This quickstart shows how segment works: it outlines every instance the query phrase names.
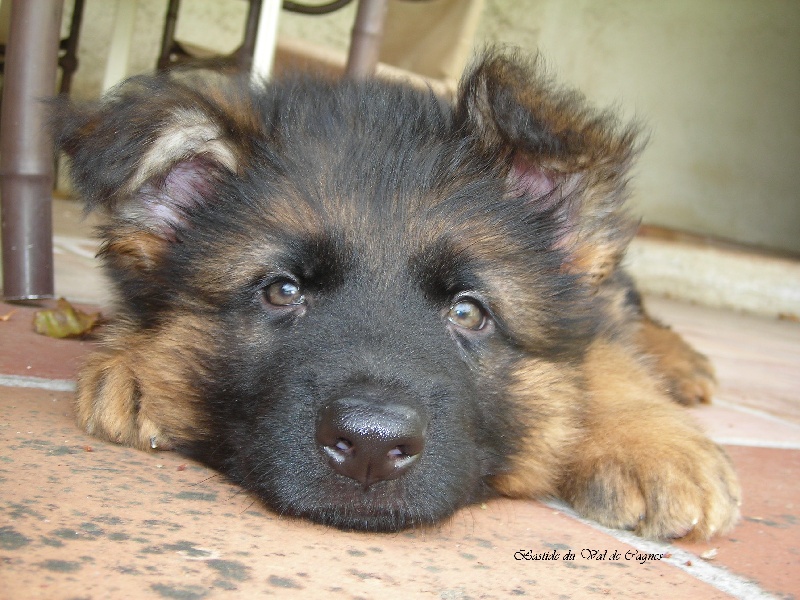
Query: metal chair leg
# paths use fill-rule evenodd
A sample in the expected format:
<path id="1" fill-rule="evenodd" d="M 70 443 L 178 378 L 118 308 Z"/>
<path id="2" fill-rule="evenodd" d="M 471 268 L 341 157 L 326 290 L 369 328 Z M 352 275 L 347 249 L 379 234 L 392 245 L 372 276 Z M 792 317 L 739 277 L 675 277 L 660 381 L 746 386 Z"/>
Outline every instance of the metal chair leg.
<path id="1" fill-rule="evenodd" d="M 355 22 L 352 32 L 351 41 L 345 73 L 346 77 L 363 78 L 372 75 L 378 62 L 380 47 L 383 35 L 383 28 L 389 0 L 359 0 Z"/>
<path id="2" fill-rule="evenodd" d="M 5 69 L 5 79 L 0 128 L 0 194 L 2 198 L 3 295 L 8 301 L 52 297 L 54 292 L 52 229 L 53 145 L 47 125 L 46 105 L 41 100 L 54 95 L 63 0 L 13 0 Z"/>

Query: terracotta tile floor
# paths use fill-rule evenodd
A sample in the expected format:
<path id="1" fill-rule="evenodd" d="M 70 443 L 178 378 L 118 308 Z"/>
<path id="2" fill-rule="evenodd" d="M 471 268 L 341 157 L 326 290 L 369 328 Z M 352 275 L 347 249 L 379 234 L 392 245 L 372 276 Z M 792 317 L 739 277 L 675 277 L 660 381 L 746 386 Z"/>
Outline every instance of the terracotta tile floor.
<path id="1" fill-rule="evenodd" d="M 100 442 L 80 432 L 73 423 L 70 391 L 77 367 L 92 345 L 88 342 L 51 340 L 31 333 L 32 307 L 0 305 L 0 343 L 0 598 L 168 598 L 173 599 L 283 597 L 377 598 L 424 597 L 449 599 L 524 596 L 539 598 L 799 598 L 800 590 L 800 324 L 747 317 L 650 298 L 651 310 L 684 334 L 716 361 L 721 387 L 714 406 L 691 410 L 715 438 L 726 445 L 744 483 L 743 522 L 730 534 L 707 543 L 662 545 L 584 522 L 557 504 L 500 500 L 464 510 L 437 529 L 388 535 L 346 533 L 275 516 L 207 469 L 171 453 L 144 453 Z M 76 209 L 64 202 L 57 207 L 57 290 L 71 299 L 104 304 L 106 295 L 93 267 L 94 242 L 85 241 L 85 225 L 75 225 Z M 539 561 L 516 560 L 518 550 L 557 553 L 558 560 Z M 668 554 L 660 561 L 627 560 L 631 551 Z M 604 553 L 605 560 L 586 558 L 589 549 Z M 563 560 L 570 550 L 576 558 Z"/>

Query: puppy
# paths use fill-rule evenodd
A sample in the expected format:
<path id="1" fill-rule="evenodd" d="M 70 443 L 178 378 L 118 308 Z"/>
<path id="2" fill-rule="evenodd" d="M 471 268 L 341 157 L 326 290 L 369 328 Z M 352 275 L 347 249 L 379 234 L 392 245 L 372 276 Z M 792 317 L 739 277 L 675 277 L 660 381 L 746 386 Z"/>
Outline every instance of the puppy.
<path id="1" fill-rule="evenodd" d="M 620 261 L 637 225 L 625 209 L 627 173 L 638 151 L 636 127 L 589 108 L 579 94 L 556 87 L 531 59 L 489 50 L 467 71 L 453 102 L 407 84 L 383 81 L 332 81 L 300 75 L 258 85 L 235 79 L 166 75 L 131 79 L 98 103 L 57 107 L 57 143 L 71 158 L 71 174 L 88 207 L 106 213 L 101 256 L 117 293 L 117 320 L 80 375 L 76 409 L 80 426 L 101 438 L 147 450 L 173 449 L 216 468 L 277 511 L 346 529 L 389 531 L 441 522 L 461 507 L 497 494 L 519 498 L 562 497 L 588 518 L 651 538 L 706 537 L 730 529 L 737 520 L 740 489 L 727 455 L 698 430 L 681 405 L 709 401 L 714 383 L 711 365 L 676 335 L 648 317 Z"/>

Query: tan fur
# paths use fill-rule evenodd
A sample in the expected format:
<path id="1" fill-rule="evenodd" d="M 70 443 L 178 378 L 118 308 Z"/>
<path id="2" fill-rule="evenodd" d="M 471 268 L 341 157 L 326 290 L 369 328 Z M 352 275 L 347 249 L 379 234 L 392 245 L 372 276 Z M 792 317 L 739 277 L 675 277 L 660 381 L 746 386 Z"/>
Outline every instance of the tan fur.
<path id="1" fill-rule="evenodd" d="M 654 359 L 656 369 L 663 378 L 673 398 L 684 405 L 694 405 L 700 403 L 710 404 L 716 386 L 714 369 L 708 358 L 692 349 L 678 334 L 648 317 L 643 320 L 636 339 L 645 352 Z"/>
<path id="2" fill-rule="evenodd" d="M 203 339 L 191 317 L 176 316 L 174 320 L 157 334 L 126 331 L 123 324 L 109 339 L 107 345 L 91 356 L 80 374 L 77 393 L 77 416 L 80 425 L 90 433 L 104 439 L 145 450 L 153 448 L 169 449 L 179 440 L 196 438 L 204 433 L 207 427 L 203 415 L 198 411 L 197 400 L 198 391 L 192 384 L 200 368 L 196 361 L 198 348 L 207 347 L 209 342 Z"/>
<path id="3" fill-rule="evenodd" d="M 644 537 L 704 539 L 731 529 L 738 519 L 741 490 L 731 464 L 724 451 L 705 436 L 687 414 L 667 395 L 657 370 L 663 363 L 651 364 L 633 344 L 598 340 L 592 345 L 582 365 L 570 371 L 562 365 L 531 361 L 518 372 L 510 394 L 527 407 L 530 421 L 524 424 L 529 433 L 521 450 L 514 458 L 511 472 L 493 479 L 492 484 L 499 492 L 507 496 L 535 498 L 550 495 L 559 496 L 570 502 L 578 512 L 609 527 L 629 529 Z M 681 362 L 692 361 L 696 353 L 676 335 L 660 328 L 656 332 L 672 359 Z M 695 380 L 690 376 L 685 382 L 688 387 Z M 647 327 L 659 327 L 648 320 Z M 668 341 L 677 342 L 673 348 Z"/>
<path id="4" fill-rule="evenodd" d="M 741 491 L 729 459 L 659 387 L 658 381 L 627 347 L 621 344 L 598 341 L 590 348 L 584 367 L 587 386 L 587 404 L 583 417 L 584 434 L 573 452 L 561 486 L 561 495 L 582 514 L 611 527 L 631 529 L 645 537 L 664 538 L 688 536 L 699 540 L 729 530 L 737 520 Z"/>
<path id="5" fill-rule="evenodd" d="M 562 365 L 545 361 L 535 360 L 527 362 L 515 375 L 509 394 L 524 406 L 528 420 L 524 425 L 526 432 L 521 451 L 514 457 L 510 472 L 495 477 L 492 481 L 493 487 L 502 494 L 514 497 L 539 497 L 558 494 L 558 486 L 565 463 L 576 442 L 581 436 L 579 417 L 580 412 L 581 382 Z"/>
<path id="6" fill-rule="evenodd" d="M 143 272 L 154 270 L 160 261 L 166 245 L 163 239 L 149 232 L 129 227 L 130 228 L 116 228 L 110 233 L 107 241 L 104 245 L 101 253 L 109 258 L 114 266 L 122 270 L 129 270 Z"/>

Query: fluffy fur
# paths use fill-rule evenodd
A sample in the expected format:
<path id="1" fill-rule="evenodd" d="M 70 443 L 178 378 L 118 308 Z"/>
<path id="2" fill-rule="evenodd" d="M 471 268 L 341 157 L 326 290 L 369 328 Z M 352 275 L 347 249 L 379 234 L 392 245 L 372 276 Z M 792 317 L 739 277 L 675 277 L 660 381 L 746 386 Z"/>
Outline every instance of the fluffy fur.
<path id="1" fill-rule="evenodd" d="M 233 79 L 170 75 L 132 79 L 97 104 L 58 107 L 57 141 L 72 159 L 72 178 L 90 208 L 105 211 L 102 258 L 118 293 L 117 320 L 81 374 L 76 408 L 81 426 L 99 437 L 147 450 L 171 448 L 211 464 L 277 511 L 344 528 L 389 531 L 438 522 L 465 505 L 498 493 L 521 498 L 560 496 L 589 518 L 650 537 L 707 537 L 732 527 L 738 516 L 739 486 L 726 454 L 699 431 L 681 405 L 710 400 L 714 379 L 710 364 L 673 333 L 647 317 L 630 280 L 618 266 L 637 224 L 624 209 L 628 172 L 638 150 L 636 128 L 588 107 L 579 94 L 559 88 L 530 59 L 489 51 L 465 75 L 454 103 L 403 83 L 332 81 L 300 76 L 260 85 Z"/>

